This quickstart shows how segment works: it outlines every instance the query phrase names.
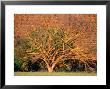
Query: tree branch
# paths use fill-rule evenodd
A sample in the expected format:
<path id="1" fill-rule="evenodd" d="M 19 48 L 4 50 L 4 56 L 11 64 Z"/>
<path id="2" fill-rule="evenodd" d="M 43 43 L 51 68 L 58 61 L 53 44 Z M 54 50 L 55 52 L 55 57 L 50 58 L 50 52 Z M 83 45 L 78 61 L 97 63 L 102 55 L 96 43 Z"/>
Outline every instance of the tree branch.
<path id="1" fill-rule="evenodd" d="M 52 67 L 56 67 L 55 66 L 59 61 L 63 59 L 63 57 L 68 57 L 66 56 L 71 55 L 71 52 L 67 53 L 69 54 L 64 54 L 57 58 L 55 62 L 54 60 Z M 65 49 L 65 51 L 66 51 L 66 50 Z"/>

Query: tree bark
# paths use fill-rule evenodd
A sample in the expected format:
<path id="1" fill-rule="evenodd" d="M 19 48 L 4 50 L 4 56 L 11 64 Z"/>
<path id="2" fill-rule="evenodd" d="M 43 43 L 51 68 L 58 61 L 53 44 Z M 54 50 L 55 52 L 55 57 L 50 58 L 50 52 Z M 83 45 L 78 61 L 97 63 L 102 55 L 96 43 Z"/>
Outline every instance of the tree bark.
<path id="1" fill-rule="evenodd" d="M 53 72 L 53 68 L 52 67 L 48 67 L 48 72 Z"/>

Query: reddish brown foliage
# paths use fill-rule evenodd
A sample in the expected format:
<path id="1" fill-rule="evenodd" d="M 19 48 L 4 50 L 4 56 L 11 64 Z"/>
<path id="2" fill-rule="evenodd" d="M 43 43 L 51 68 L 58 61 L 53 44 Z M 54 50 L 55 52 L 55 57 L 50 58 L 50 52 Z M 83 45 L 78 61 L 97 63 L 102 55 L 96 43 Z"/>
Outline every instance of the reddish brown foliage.
<path id="1" fill-rule="evenodd" d="M 96 21 L 97 17 L 95 14 L 72 14 L 74 15 L 70 14 L 50 14 L 52 15 L 46 14 L 15 14 L 14 18 L 14 22 L 15 36 L 16 37 L 18 36 L 23 37 L 27 36 L 27 33 L 35 29 L 36 28 L 43 27 L 47 28 L 51 27 L 55 28 L 59 27 L 57 28 L 65 28 L 67 30 L 71 30 L 70 32 L 74 29 L 75 29 L 77 33 L 78 30 L 82 30 L 80 32 L 80 37 L 79 35 L 75 42 L 77 47 L 78 47 L 83 50 L 84 50 L 85 53 L 91 52 L 91 55 L 88 56 L 92 56 L 92 59 L 96 60 L 96 45 L 97 39 L 96 35 L 97 29 L 97 23 L 96 25 L 97 19 Z"/>

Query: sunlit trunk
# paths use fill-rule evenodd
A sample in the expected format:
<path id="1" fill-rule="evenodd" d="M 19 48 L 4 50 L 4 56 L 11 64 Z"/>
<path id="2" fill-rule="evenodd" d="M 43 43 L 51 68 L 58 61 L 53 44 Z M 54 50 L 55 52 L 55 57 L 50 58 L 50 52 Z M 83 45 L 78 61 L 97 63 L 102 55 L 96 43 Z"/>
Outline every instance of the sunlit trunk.
<path id="1" fill-rule="evenodd" d="M 48 67 L 48 72 L 53 72 L 53 68 L 52 67 Z"/>

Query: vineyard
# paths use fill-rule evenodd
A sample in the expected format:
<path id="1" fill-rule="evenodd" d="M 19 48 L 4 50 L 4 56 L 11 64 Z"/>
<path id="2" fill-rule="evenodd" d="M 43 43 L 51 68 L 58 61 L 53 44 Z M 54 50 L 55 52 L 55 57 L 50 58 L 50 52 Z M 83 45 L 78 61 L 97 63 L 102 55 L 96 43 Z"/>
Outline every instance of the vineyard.
<path id="1" fill-rule="evenodd" d="M 97 72 L 97 15 L 95 14 L 15 14 L 14 17 L 14 68 L 15 76 L 17 72 L 20 73 L 24 73 L 28 72 L 30 73 L 37 72 L 42 75 L 41 73 L 49 73 L 56 73 L 56 74 L 61 72 L 66 74 L 69 75 L 68 73 L 77 72 L 82 73 L 80 72 L 89 73 Z"/>

